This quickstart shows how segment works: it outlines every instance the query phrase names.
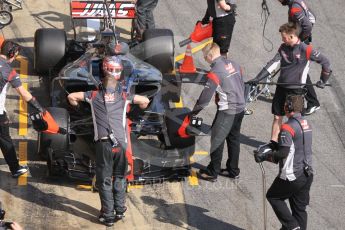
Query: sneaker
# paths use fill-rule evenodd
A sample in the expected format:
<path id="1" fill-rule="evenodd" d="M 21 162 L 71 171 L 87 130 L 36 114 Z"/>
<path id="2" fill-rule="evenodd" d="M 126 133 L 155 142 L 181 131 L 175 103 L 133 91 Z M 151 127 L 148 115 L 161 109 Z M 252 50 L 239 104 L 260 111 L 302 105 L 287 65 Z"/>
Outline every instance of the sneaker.
<path id="1" fill-rule="evenodd" d="M 124 218 L 125 216 L 125 212 L 127 211 L 127 207 L 124 207 L 124 211 L 120 212 L 116 212 L 115 218 L 116 220 L 120 220 Z"/>
<path id="2" fill-rule="evenodd" d="M 229 177 L 231 179 L 235 179 L 235 180 L 240 178 L 240 176 L 238 175 L 234 175 L 230 173 L 227 169 L 221 169 L 220 173 L 218 174 L 223 176 L 225 177 Z"/>
<path id="3" fill-rule="evenodd" d="M 320 106 L 314 106 L 310 107 L 307 107 L 307 108 L 304 113 L 304 115 L 309 115 L 320 109 Z"/>
<path id="4" fill-rule="evenodd" d="M 244 113 L 244 115 L 252 115 L 253 114 L 253 110 L 245 108 Z"/>
<path id="5" fill-rule="evenodd" d="M 200 169 L 198 173 L 197 174 L 198 178 L 212 182 L 216 182 L 217 181 L 217 177 L 210 174 L 210 172 L 206 169 L 207 170 L 203 169 Z"/>
<path id="6" fill-rule="evenodd" d="M 109 227 L 114 225 L 115 221 L 115 217 L 107 217 L 103 215 L 105 214 L 100 214 L 100 216 L 98 218 L 99 222 L 100 222 L 105 225 Z"/>
<path id="7" fill-rule="evenodd" d="M 28 172 L 28 166 L 24 165 L 22 166 L 21 164 L 18 169 L 13 173 L 12 172 L 12 177 L 15 178 L 17 178 L 22 175 Z"/>

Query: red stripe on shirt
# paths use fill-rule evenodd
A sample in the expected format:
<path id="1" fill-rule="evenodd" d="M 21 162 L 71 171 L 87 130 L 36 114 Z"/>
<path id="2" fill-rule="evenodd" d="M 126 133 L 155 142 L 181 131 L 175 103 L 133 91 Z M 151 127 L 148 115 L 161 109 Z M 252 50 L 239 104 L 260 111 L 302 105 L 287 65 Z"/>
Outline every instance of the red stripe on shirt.
<path id="1" fill-rule="evenodd" d="M 10 73 L 8 77 L 8 81 L 11 81 L 16 75 L 17 77 L 17 72 L 13 69 Z"/>
<path id="2" fill-rule="evenodd" d="M 94 99 L 96 96 L 98 92 L 98 90 L 93 90 L 95 91 L 92 91 L 91 95 L 91 99 Z"/>
<path id="3" fill-rule="evenodd" d="M 292 136 L 293 138 L 295 136 L 295 132 L 293 128 L 289 125 L 288 124 L 284 124 L 281 126 L 281 130 L 283 130 L 289 132 Z"/>
<path id="4" fill-rule="evenodd" d="M 294 8 L 296 7 L 290 9 L 290 17 L 292 17 L 297 13 L 302 11 L 302 9 L 300 8 Z"/>
<path id="5" fill-rule="evenodd" d="M 217 75 L 211 72 L 210 71 L 207 75 L 207 77 L 213 81 L 216 85 L 219 85 L 220 83 L 220 81 Z"/>
<path id="6" fill-rule="evenodd" d="M 307 60 L 310 60 L 310 58 L 312 51 L 312 45 L 308 45 L 306 49 L 306 56 Z"/>

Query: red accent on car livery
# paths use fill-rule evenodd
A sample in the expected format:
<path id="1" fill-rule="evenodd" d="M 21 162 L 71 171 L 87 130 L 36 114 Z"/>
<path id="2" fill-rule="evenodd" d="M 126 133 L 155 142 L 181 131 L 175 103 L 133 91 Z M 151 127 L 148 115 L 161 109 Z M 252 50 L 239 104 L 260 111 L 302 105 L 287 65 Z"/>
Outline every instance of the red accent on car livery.
<path id="1" fill-rule="evenodd" d="M 103 2 L 101 1 L 71 1 L 71 17 L 74 19 L 100 19 L 104 18 L 104 15 L 107 15 L 107 12 Z M 135 18 L 135 4 L 129 1 L 118 1 L 115 3 L 113 2 L 109 3 L 109 7 L 110 13 L 112 18 L 117 19 L 131 19 Z"/>

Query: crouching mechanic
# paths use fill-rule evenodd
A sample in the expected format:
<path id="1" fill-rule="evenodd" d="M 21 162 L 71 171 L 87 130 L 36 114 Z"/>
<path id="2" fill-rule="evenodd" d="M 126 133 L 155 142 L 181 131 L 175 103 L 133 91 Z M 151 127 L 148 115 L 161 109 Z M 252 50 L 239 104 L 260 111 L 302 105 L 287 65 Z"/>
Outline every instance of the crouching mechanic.
<path id="1" fill-rule="evenodd" d="M 282 229 L 292 230 L 293 229 L 299 229 L 303 230 L 307 229 L 307 216 L 306 207 L 309 203 L 309 192 L 313 180 L 312 159 L 312 130 L 310 125 L 301 114 L 304 105 L 303 96 L 297 95 L 288 95 L 285 104 L 284 108 L 288 121 L 282 125 L 279 135 L 279 145 L 278 149 L 272 149 L 267 145 L 260 146 L 255 152 L 254 156 L 256 162 L 269 161 L 275 163 L 279 163 L 279 173 L 267 193 L 266 196 L 275 213 L 282 225 Z M 291 210 L 290 211 L 285 201 L 288 198 Z"/>
<path id="2" fill-rule="evenodd" d="M 128 164 L 125 153 L 126 145 L 125 128 L 123 124 L 123 120 L 126 113 L 125 106 L 128 99 L 131 103 L 138 104 L 141 109 L 146 108 L 149 102 L 148 97 L 137 95 L 127 97 L 122 91 L 125 78 L 121 75 L 123 68 L 120 58 L 117 56 L 106 56 L 103 60 L 103 68 L 104 76 L 99 90 L 84 92 L 75 92 L 68 95 L 69 104 L 77 106 L 79 101 L 85 101 L 90 103 L 91 107 L 94 126 L 94 139 L 96 142 L 96 183 L 99 190 L 99 194 L 101 202 L 101 212 L 98 220 L 107 226 L 112 226 L 117 219 L 123 218 L 126 210 L 125 202 L 126 176 Z"/>
<path id="3" fill-rule="evenodd" d="M 35 98 L 23 87 L 19 76 L 14 69 L 11 68 L 10 65 L 15 59 L 19 52 L 21 48 L 19 45 L 11 41 L 5 40 L 1 46 L 0 65 L 0 147 L 2 152 L 11 172 L 12 176 L 16 178 L 24 174 L 28 171 L 28 167 L 25 165 L 19 165 L 19 162 L 17 158 L 16 150 L 9 132 L 9 119 L 8 119 L 5 107 L 5 103 L 8 85 L 11 85 L 22 98 L 23 100 L 27 102 L 29 106 L 33 113 L 40 113 L 44 110 Z"/>
<path id="4" fill-rule="evenodd" d="M 238 166 L 240 149 L 240 133 L 241 125 L 244 114 L 245 101 L 244 96 L 244 85 L 241 68 L 238 64 L 221 56 L 219 46 L 215 43 L 206 46 L 203 50 L 204 57 L 207 62 L 211 64 L 211 71 L 207 74 L 208 80 L 198 100 L 193 109 L 192 113 L 194 116 L 207 106 L 216 91 L 216 101 L 218 109 L 213 122 L 211 133 L 211 148 L 210 153 L 211 161 L 206 169 L 202 169 L 198 172 L 198 176 L 202 179 L 212 181 L 216 181 L 218 174 L 235 179 L 239 178 L 240 170 Z M 228 158 L 225 169 L 221 169 L 221 165 L 225 140 L 226 140 L 228 148 Z"/>
<path id="5" fill-rule="evenodd" d="M 313 61 L 321 65 L 322 69 L 320 76 L 320 80 L 315 85 L 320 88 L 324 88 L 332 74 L 329 60 L 318 51 L 311 46 L 301 42 L 298 36 L 300 33 L 300 27 L 296 24 L 290 22 L 282 25 L 279 29 L 283 43 L 278 50 L 278 52 L 273 59 L 269 62 L 267 64 L 256 77 L 248 82 L 247 83 L 255 85 L 262 80 L 275 73 L 280 67 L 280 74 L 272 104 L 272 113 L 274 117 L 272 125 L 271 140 L 271 146 L 277 145 L 278 136 L 282 122 L 283 116 L 285 115 L 284 106 L 286 96 L 290 94 L 301 95 L 305 93 L 303 88 L 306 83 L 307 76 L 309 69 L 310 61 Z"/>

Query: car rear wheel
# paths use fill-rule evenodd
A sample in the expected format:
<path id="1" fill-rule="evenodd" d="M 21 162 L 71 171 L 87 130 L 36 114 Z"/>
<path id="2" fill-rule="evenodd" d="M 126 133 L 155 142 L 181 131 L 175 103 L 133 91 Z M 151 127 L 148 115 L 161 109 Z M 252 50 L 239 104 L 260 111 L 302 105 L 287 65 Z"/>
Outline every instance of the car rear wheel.
<path id="1" fill-rule="evenodd" d="M 152 65 L 158 69 L 163 74 L 172 72 L 174 68 L 174 39 L 173 32 L 168 29 L 148 29 L 143 33 L 144 61 Z"/>
<path id="2" fill-rule="evenodd" d="M 67 130 L 67 134 L 51 134 L 40 132 L 38 135 L 37 152 L 45 159 L 50 160 L 49 157 L 49 148 L 54 152 L 54 156 L 61 157 L 68 151 L 69 147 L 69 115 L 67 110 L 63 108 L 50 107 L 46 109 L 52 116 L 60 127 L 63 128 Z"/>
<path id="3" fill-rule="evenodd" d="M 64 63 L 64 58 L 66 51 L 66 43 L 67 39 L 65 31 L 63 30 L 51 28 L 41 28 L 36 30 L 34 38 L 34 65 L 35 71 L 39 74 L 46 74 L 55 68 L 62 66 Z"/>

